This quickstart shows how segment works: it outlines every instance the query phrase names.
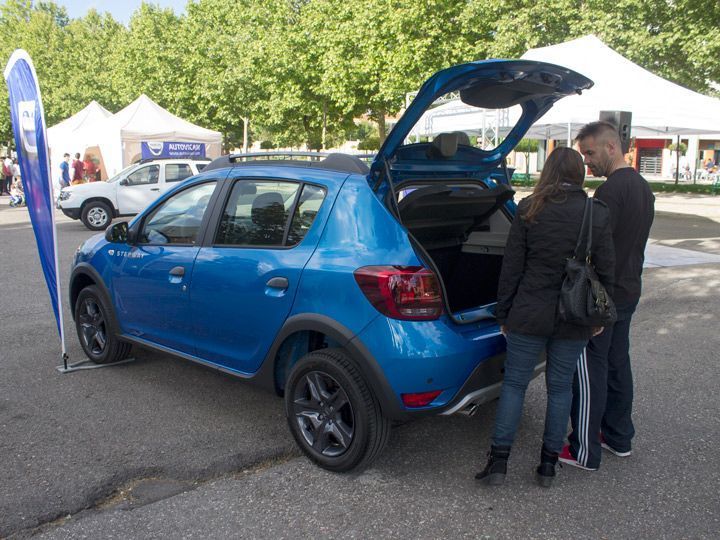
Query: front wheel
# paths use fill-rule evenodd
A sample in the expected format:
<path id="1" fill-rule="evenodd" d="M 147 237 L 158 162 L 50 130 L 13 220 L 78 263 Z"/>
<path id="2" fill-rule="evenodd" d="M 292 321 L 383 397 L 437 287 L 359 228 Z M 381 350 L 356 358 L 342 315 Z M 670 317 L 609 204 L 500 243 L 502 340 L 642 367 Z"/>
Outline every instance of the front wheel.
<path id="1" fill-rule="evenodd" d="M 97 231 L 106 229 L 112 220 L 112 211 L 108 204 L 100 201 L 94 201 L 86 204 L 81 213 L 81 219 L 87 228 L 94 231 Z"/>
<path id="2" fill-rule="evenodd" d="M 288 378 L 285 390 L 285 402 L 286 416 L 291 433 L 303 452 L 312 460 L 323 468 L 337 472 L 343 472 L 367 466 L 379 455 L 389 439 L 390 422 L 382 413 L 378 402 L 362 376 L 344 351 L 340 349 L 324 349 L 308 353 L 296 363 Z"/>
<path id="3" fill-rule="evenodd" d="M 112 326 L 110 308 L 106 303 L 95 284 L 83 289 L 78 296 L 75 306 L 75 321 L 78 338 L 83 349 L 88 358 L 98 364 L 109 363 L 119 361 L 127 357 L 132 346 L 118 339 Z"/>

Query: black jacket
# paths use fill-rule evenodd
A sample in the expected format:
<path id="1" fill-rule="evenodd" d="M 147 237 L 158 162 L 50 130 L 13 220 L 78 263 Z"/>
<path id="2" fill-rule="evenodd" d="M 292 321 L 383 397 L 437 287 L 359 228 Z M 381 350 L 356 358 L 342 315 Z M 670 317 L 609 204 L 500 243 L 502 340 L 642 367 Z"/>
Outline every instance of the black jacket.
<path id="1" fill-rule="evenodd" d="M 610 174 L 605 182 L 598 187 L 595 193 L 596 198 L 606 203 L 610 212 L 612 232 L 616 259 L 614 300 L 618 306 L 627 307 L 637 304 L 641 293 L 641 277 L 644 260 L 644 253 L 654 215 L 654 202 L 655 198 L 647 181 L 631 167 L 623 167 Z"/>
<path id="2" fill-rule="evenodd" d="M 561 322 L 558 316 L 558 299 L 563 279 L 566 260 L 573 255 L 581 225 L 587 196 L 580 186 L 563 184 L 566 196 L 562 202 L 548 201 L 532 223 L 528 223 L 521 217 L 527 208 L 532 196 L 522 200 L 519 204 L 509 235 L 505 250 L 499 285 L 496 315 L 499 323 L 504 324 L 509 331 L 523 334 L 571 339 L 589 339 L 592 329 Z M 610 224 L 609 211 L 603 202 L 595 200 L 593 210 L 593 241 L 592 260 L 600 280 L 612 297 L 613 292 L 615 259 Z"/>

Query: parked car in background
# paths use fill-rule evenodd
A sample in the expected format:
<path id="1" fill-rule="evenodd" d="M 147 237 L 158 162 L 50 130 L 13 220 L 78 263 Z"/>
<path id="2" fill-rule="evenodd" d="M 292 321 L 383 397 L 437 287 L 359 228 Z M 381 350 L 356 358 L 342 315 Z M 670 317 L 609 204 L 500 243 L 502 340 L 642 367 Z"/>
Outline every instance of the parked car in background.
<path id="1" fill-rule="evenodd" d="M 115 217 L 135 215 L 146 207 L 161 194 L 182 181 L 198 173 L 210 160 L 177 159 L 144 160 L 127 168 L 106 182 L 93 182 L 66 187 L 61 190 L 58 200 L 58 205 L 65 215 L 73 219 L 80 219 L 90 230 L 104 230 Z"/>
<path id="2" fill-rule="evenodd" d="M 535 121 L 561 98 L 591 87 L 592 81 L 563 67 L 532 61 L 493 60 L 460 65 L 438 72 L 424 86 L 383 144 L 369 167 L 355 156 L 331 154 L 316 162 L 258 159 L 253 155 L 228 155 L 211 162 L 202 173 L 160 197 L 130 223 L 120 222 L 86 241 L 76 252 L 68 292 L 79 339 L 86 355 L 96 363 L 119 361 L 136 345 L 168 353 L 256 383 L 284 396 L 287 422 L 296 443 L 309 458 L 328 470 L 345 471 L 371 463 L 387 444 L 392 423 L 431 414 L 472 414 L 479 405 L 497 396 L 501 387 L 506 345 L 493 314 L 504 249 L 515 210 L 505 158 Z M 464 102 L 484 109 L 520 106 L 522 114 L 494 149 L 478 148 L 465 133 L 441 133 L 428 142 L 405 143 L 411 128 L 437 97 L 455 91 Z M 545 363 L 539 362 L 534 374 L 541 373 Z"/>

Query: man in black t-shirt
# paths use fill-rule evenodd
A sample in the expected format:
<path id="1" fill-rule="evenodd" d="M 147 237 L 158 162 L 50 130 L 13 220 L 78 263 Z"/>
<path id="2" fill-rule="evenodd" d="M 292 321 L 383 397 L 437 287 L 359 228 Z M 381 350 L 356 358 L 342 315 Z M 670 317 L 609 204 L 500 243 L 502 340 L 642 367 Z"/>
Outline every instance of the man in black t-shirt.
<path id="1" fill-rule="evenodd" d="M 641 278 L 645 248 L 654 216 L 654 196 L 646 180 L 625 162 L 617 127 L 605 122 L 593 122 L 583 127 L 576 140 L 587 166 L 595 176 L 608 178 L 596 191 L 594 195 L 609 207 L 616 263 L 614 300 L 617 308 L 617 321 L 591 340 L 578 362 L 573 389 L 572 426 L 569 443 L 560 454 L 560 461 L 587 470 L 598 470 L 601 459 L 601 447 L 622 458 L 631 455 L 631 442 L 635 432 L 631 417 L 633 396 L 633 383 L 629 352 L 629 334 L 631 319 L 641 295 Z"/>

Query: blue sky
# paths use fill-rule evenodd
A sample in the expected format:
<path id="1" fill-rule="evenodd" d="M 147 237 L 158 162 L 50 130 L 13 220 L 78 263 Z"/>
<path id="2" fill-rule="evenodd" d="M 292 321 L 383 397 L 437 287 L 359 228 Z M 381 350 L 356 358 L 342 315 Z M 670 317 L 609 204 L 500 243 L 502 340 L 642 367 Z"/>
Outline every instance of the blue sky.
<path id="1" fill-rule="evenodd" d="M 84 16 L 90 8 L 94 8 L 99 12 L 109 12 L 117 20 L 127 25 L 132 14 L 141 4 L 143 0 L 122 0 L 118 1 L 104 0 L 56 0 L 56 3 L 66 7 L 68 14 L 71 18 L 78 18 Z M 158 5 L 162 7 L 171 7 L 177 15 L 184 13 L 188 0 L 155 0 L 151 2 L 145 2 Z"/>

